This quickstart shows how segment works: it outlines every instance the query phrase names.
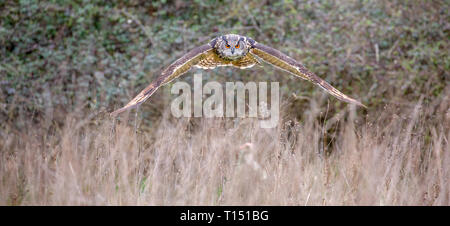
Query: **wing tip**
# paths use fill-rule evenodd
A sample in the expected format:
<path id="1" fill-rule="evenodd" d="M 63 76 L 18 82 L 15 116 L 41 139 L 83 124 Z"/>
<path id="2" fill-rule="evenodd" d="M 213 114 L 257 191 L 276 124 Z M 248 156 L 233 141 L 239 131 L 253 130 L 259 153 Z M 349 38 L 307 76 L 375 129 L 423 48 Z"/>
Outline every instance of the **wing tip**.
<path id="1" fill-rule="evenodd" d="M 369 108 L 365 105 L 361 103 L 360 102 L 360 106 L 366 109 L 367 109 Z"/>
<path id="2" fill-rule="evenodd" d="M 131 108 L 136 107 L 136 105 L 134 106 L 126 106 L 114 111 L 109 114 L 111 118 L 112 117 L 117 117 L 118 115 L 119 114 Z"/>
<path id="3" fill-rule="evenodd" d="M 351 101 L 347 100 L 348 103 L 357 105 L 358 106 L 362 107 L 367 109 L 368 107 L 360 102 L 356 100 L 353 99 L 349 100 Z"/>
<path id="4" fill-rule="evenodd" d="M 120 109 L 119 109 L 110 113 L 109 116 L 112 117 L 117 117 L 118 115 L 119 114 L 125 111 L 127 109 L 122 108 Z"/>

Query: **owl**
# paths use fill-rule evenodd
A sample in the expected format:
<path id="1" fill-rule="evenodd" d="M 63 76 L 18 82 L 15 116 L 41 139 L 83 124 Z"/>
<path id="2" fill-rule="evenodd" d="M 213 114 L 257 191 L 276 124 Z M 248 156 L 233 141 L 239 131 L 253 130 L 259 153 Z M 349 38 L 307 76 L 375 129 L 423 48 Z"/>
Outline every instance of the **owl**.
<path id="1" fill-rule="evenodd" d="M 235 34 L 227 34 L 215 38 L 206 44 L 200 46 L 193 49 L 170 65 L 166 69 L 162 71 L 161 75 L 143 90 L 125 106 L 111 113 L 111 116 L 115 116 L 122 112 L 139 105 L 145 101 L 160 87 L 166 84 L 185 73 L 193 67 L 205 69 L 213 69 L 220 66 L 230 66 L 242 69 L 250 68 L 260 63 L 258 58 L 280 69 L 288 72 L 296 76 L 309 81 L 317 85 L 333 96 L 342 101 L 366 107 L 358 101 L 347 96 L 313 73 L 306 68 L 300 63 L 283 53 L 273 48 L 259 43 L 248 37 Z"/>

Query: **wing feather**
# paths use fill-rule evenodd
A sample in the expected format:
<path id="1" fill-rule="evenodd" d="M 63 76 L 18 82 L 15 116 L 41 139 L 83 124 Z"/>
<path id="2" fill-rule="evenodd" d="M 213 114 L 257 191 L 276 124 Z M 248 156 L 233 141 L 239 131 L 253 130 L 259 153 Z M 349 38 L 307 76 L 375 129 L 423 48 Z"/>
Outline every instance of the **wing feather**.
<path id="1" fill-rule="evenodd" d="M 250 51 L 250 53 L 275 66 L 281 69 L 289 72 L 297 76 L 307 80 L 317 85 L 326 91 L 340 100 L 346 102 L 355 104 L 360 106 L 367 107 L 355 99 L 349 97 L 338 90 L 322 79 L 311 72 L 300 63 L 279 51 L 270 47 L 255 42 L 252 46 L 253 47 Z"/>
<path id="2" fill-rule="evenodd" d="M 125 106 L 115 111 L 110 114 L 111 116 L 115 116 L 122 112 L 126 111 L 128 109 L 135 107 L 139 105 L 145 101 L 161 86 L 168 83 L 172 80 L 180 76 L 185 73 L 205 57 L 208 53 L 212 51 L 212 48 L 210 44 L 206 44 L 195 48 L 177 60 L 166 68 L 156 80 L 155 80 L 143 90 Z"/>
<path id="3" fill-rule="evenodd" d="M 205 69 L 213 69 L 217 67 L 224 66 L 230 66 L 232 62 L 231 61 L 227 61 L 221 58 L 213 51 L 210 51 L 204 55 L 206 56 L 195 65 L 194 66 L 198 68 Z"/>
<path id="4" fill-rule="evenodd" d="M 242 69 L 250 68 L 256 65 L 260 64 L 260 63 L 255 57 L 250 54 L 247 54 L 247 55 L 240 59 L 232 62 L 232 65 L 235 67 Z"/>

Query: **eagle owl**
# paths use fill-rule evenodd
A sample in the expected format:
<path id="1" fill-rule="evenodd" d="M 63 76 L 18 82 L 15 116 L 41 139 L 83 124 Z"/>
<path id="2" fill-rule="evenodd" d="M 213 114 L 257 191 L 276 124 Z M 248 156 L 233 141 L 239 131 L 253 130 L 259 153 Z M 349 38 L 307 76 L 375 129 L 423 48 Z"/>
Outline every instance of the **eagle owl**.
<path id="1" fill-rule="evenodd" d="M 366 107 L 358 101 L 349 97 L 338 90 L 322 79 L 311 72 L 300 63 L 288 56 L 275 49 L 259 43 L 252 39 L 244 36 L 233 34 L 227 34 L 213 39 L 208 43 L 195 48 L 177 60 L 166 68 L 157 79 L 150 84 L 125 106 L 111 113 L 114 116 L 130 108 L 138 106 L 150 97 L 159 87 L 168 83 L 174 79 L 185 73 L 193 67 L 208 69 L 212 69 L 221 66 L 232 66 L 242 69 L 249 68 L 259 63 L 258 58 L 276 67 L 286 71 L 294 75 L 307 80 L 317 85 L 340 100 L 343 101 Z"/>

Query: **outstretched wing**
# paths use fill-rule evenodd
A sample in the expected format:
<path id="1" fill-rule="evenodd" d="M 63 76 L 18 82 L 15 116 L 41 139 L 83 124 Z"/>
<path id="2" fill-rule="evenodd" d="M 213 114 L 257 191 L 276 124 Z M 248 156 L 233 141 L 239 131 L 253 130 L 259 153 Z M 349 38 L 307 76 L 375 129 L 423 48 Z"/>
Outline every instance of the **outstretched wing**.
<path id="1" fill-rule="evenodd" d="M 128 109 L 135 107 L 139 105 L 149 98 L 159 87 L 165 84 L 187 72 L 191 67 L 195 65 L 203 59 L 211 52 L 213 52 L 210 44 L 206 44 L 195 48 L 173 63 L 164 70 L 160 76 L 143 90 L 125 106 L 115 111 L 109 115 L 114 116 Z"/>
<path id="2" fill-rule="evenodd" d="M 338 90 L 322 79 L 311 72 L 300 63 L 286 55 L 277 50 L 272 48 L 255 42 L 252 46 L 253 47 L 250 51 L 250 53 L 255 55 L 265 61 L 281 69 L 289 72 L 297 76 L 307 80 L 319 86 L 326 91 L 340 100 L 346 102 L 355 104 L 360 106 L 367 107 L 358 101 L 349 97 Z"/>

